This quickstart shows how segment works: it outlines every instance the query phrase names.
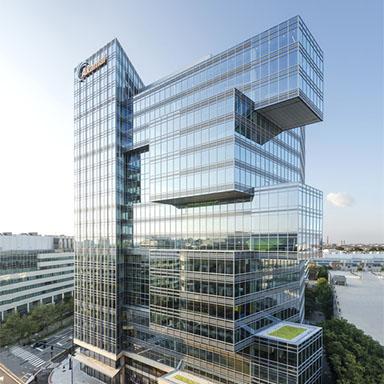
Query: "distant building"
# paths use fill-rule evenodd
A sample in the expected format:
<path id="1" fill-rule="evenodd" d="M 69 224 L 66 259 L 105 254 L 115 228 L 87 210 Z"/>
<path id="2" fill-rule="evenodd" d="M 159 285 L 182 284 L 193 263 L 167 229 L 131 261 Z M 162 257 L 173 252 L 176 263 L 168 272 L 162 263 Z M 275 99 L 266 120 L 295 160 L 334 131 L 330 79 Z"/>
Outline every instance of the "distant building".
<path id="1" fill-rule="evenodd" d="M 332 269 L 337 270 L 346 270 L 344 271 L 352 270 L 356 270 L 359 268 L 363 270 L 367 270 L 375 272 L 379 272 L 384 266 L 384 254 L 379 252 L 373 253 L 345 253 L 341 252 L 335 253 L 327 253 L 323 252 L 323 257 L 319 258 L 313 258 L 309 261 L 319 266 L 326 266 Z"/>
<path id="2" fill-rule="evenodd" d="M 337 285 L 346 285 L 347 283 L 347 281 L 346 276 L 342 275 L 335 275 L 333 276 L 332 277 L 332 284 Z"/>
<path id="3" fill-rule="evenodd" d="M 43 236 L 36 233 L 14 234 L 8 232 L 0 234 L 0 321 L 4 320 L 8 314 L 17 311 L 24 315 L 38 304 L 55 303 L 61 301 L 64 297 L 73 295 L 73 260 L 74 256 L 73 247 L 73 238 L 65 236 Z"/>

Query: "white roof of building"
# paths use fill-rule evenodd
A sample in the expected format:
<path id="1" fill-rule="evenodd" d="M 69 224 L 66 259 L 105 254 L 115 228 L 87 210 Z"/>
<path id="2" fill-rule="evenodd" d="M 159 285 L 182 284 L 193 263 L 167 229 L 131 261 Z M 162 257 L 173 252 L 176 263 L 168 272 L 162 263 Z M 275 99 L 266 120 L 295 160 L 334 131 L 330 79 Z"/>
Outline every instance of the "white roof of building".
<path id="1" fill-rule="evenodd" d="M 10 235 L 0 235 L 0 251 L 8 251 L 21 250 L 25 251 L 34 250 L 52 250 L 53 248 L 54 236 L 31 235 L 27 234 L 14 234 Z"/>

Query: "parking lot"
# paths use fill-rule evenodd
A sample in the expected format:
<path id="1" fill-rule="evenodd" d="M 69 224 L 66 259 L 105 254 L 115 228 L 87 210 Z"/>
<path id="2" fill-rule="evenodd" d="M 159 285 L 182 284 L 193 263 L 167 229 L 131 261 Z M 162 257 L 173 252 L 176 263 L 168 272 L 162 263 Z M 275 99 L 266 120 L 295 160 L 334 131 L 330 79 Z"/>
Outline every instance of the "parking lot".
<path id="1" fill-rule="evenodd" d="M 0 349 L 0 363 L 7 368 L 23 382 L 27 382 L 30 378 L 38 372 L 41 372 L 50 367 L 51 363 L 51 359 L 68 349 L 72 347 L 72 340 L 73 328 L 69 327 L 59 331 L 53 335 L 52 335 L 43 339 L 44 343 L 32 343 L 29 345 L 16 345 L 3 348 Z M 62 355 L 61 359 L 65 358 L 66 354 Z M 4 374 L 0 371 L 0 377 Z"/>

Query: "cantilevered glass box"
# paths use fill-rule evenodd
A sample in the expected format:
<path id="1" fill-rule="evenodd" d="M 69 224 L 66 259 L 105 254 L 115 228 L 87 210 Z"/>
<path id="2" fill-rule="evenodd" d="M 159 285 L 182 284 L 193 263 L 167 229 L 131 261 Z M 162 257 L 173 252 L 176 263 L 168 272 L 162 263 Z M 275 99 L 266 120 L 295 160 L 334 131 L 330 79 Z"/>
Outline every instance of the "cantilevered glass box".
<path id="1" fill-rule="evenodd" d="M 133 146 L 149 145 L 150 157 L 149 177 L 151 181 L 150 198 L 152 202 L 174 205 L 178 208 L 220 203 L 252 200 L 254 188 L 279 182 L 281 178 L 259 185 L 252 180 L 239 180 L 237 176 L 243 170 L 258 167 L 262 179 L 266 171 L 261 161 L 259 167 L 248 159 L 240 163 L 236 153 L 236 145 L 242 140 L 251 140 L 255 157 L 270 152 L 271 140 L 282 133 L 322 120 L 323 98 L 323 54 L 301 19 L 297 16 L 226 51 L 203 61 L 185 70 L 161 80 L 145 88 L 134 100 Z M 276 153 L 276 162 L 280 160 L 280 153 Z M 290 181 L 303 181 L 298 178 Z"/>

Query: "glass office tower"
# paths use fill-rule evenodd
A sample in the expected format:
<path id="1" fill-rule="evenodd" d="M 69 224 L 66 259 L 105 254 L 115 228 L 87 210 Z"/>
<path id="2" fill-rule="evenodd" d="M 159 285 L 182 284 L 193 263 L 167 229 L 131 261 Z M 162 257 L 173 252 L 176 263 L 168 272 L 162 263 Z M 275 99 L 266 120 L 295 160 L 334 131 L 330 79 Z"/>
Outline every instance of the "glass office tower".
<path id="1" fill-rule="evenodd" d="M 118 42 L 114 40 L 75 69 L 75 172 L 76 176 L 75 341 L 80 348 L 77 357 L 85 370 L 109 383 L 318 383 L 321 379 L 321 328 L 302 328 L 305 335 L 290 341 L 269 336 L 279 324 L 303 322 L 305 261 L 319 251 L 322 234 L 322 193 L 305 184 L 305 125 L 323 120 L 323 53 L 300 17 L 295 17 L 236 46 L 147 86 L 143 84 Z M 293 358 L 302 350 L 308 351 L 303 358 Z"/>
<path id="2" fill-rule="evenodd" d="M 78 345 L 85 349 L 85 354 L 93 352 L 89 358 L 101 360 L 106 366 L 115 365 L 116 358 L 122 349 L 122 321 L 124 301 L 125 261 L 126 241 L 130 236 L 126 233 L 127 210 L 124 199 L 124 187 L 125 151 L 132 146 L 132 97 L 144 86 L 117 40 L 115 39 L 86 60 L 76 69 L 74 82 L 75 98 L 74 108 L 75 114 L 75 276 L 75 305 L 74 338 Z"/>

